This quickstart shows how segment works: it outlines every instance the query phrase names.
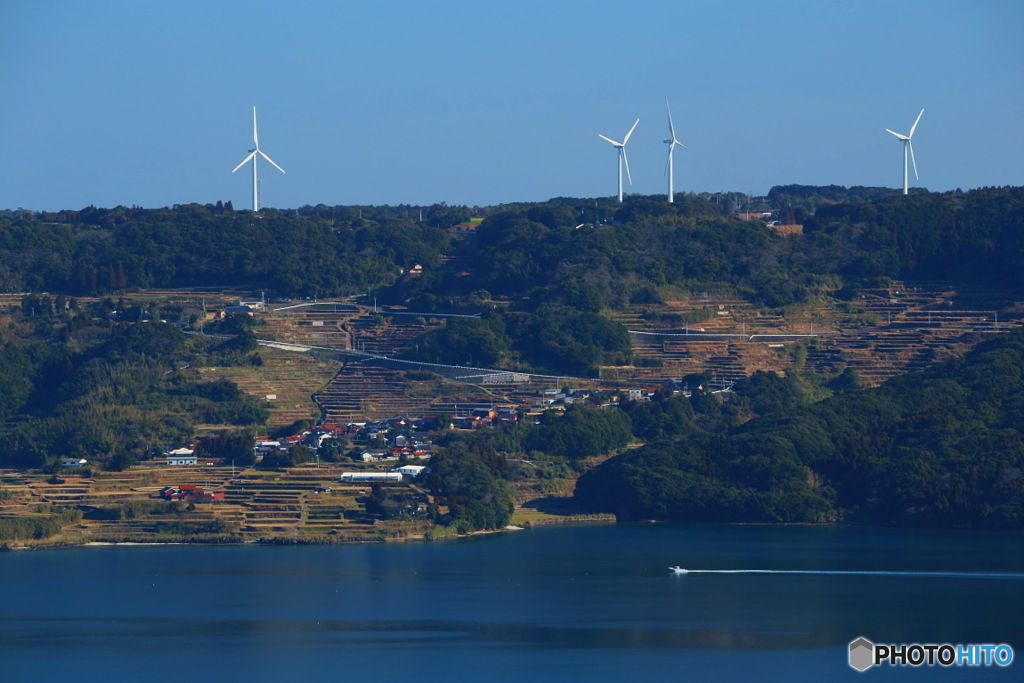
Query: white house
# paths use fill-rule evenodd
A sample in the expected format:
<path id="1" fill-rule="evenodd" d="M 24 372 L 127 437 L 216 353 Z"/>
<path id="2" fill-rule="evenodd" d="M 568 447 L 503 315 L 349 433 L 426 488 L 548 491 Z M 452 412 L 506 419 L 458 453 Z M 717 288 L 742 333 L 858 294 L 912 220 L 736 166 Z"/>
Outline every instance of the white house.
<path id="1" fill-rule="evenodd" d="M 393 471 L 412 478 L 415 478 L 421 474 L 426 468 L 425 466 L 417 465 L 407 465 L 394 469 Z"/>
<path id="2" fill-rule="evenodd" d="M 375 451 L 368 450 L 361 452 L 360 457 L 363 462 L 380 462 L 392 460 L 398 461 L 399 457 L 391 454 L 387 451 Z"/>
<path id="3" fill-rule="evenodd" d="M 316 448 L 321 448 L 326 440 L 334 439 L 334 435 L 330 433 L 320 433 L 312 436 L 312 439 Z"/>
<path id="4" fill-rule="evenodd" d="M 197 456 L 193 454 L 185 455 L 173 455 L 169 454 L 167 457 L 167 464 L 176 466 L 197 465 Z"/>

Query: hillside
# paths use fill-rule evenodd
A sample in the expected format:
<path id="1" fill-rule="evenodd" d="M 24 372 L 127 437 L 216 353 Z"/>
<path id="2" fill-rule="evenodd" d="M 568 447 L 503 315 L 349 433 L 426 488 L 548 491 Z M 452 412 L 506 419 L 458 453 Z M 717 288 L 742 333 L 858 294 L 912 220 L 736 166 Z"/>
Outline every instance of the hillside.
<path id="1" fill-rule="evenodd" d="M 890 380 L 877 388 L 849 391 L 806 407 L 765 415 L 717 435 L 691 426 L 680 437 L 656 441 L 613 458 L 584 474 L 576 485 L 575 500 L 583 509 L 614 513 L 623 517 L 704 521 L 859 522 L 886 525 L 945 526 L 1003 529 L 1024 527 L 1024 330 L 1019 329 L 983 342 L 965 356 Z"/>
<path id="2" fill-rule="evenodd" d="M 418 221 L 407 207 L 303 207 L 295 211 L 235 212 L 228 206 L 181 205 L 168 209 L 88 209 L 55 213 L 0 212 L 0 286 L 22 294 L 0 297 L 0 436 L 6 440 L 0 467 L 54 474 L 64 458 L 87 458 L 90 475 L 144 467 L 169 448 L 200 442 L 231 449 L 258 434 L 296 430 L 319 420 L 344 424 L 402 416 L 456 416 L 514 407 L 525 421 L 444 437 L 430 494 L 454 503 L 439 519 L 461 529 L 500 524 L 531 490 L 564 509 L 573 476 L 583 472 L 575 500 L 583 508 L 643 517 L 826 521 L 1014 527 L 1017 503 L 991 482 L 942 500 L 932 489 L 913 505 L 906 490 L 881 487 L 873 470 L 904 456 L 897 446 L 880 444 L 866 480 L 837 465 L 851 444 L 794 455 L 801 436 L 754 436 L 772 411 L 780 408 L 813 434 L 854 433 L 841 402 L 863 394 L 915 415 L 911 395 L 934 390 L 900 382 L 950 364 L 986 340 L 1014 334 L 1024 316 L 1024 188 L 902 196 L 875 188 L 815 188 L 788 186 L 763 197 L 680 195 L 672 206 L 654 198 L 630 197 L 624 204 L 573 198 L 481 209 L 474 221 L 465 207 L 431 206 Z M 983 438 L 953 445 L 937 436 L 934 441 L 906 441 L 919 468 L 956 478 L 968 458 L 987 454 Z M 997 417 L 943 413 L 943 419 L 1019 431 L 1012 408 L 993 408 Z M 601 435 L 614 410 L 630 416 L 621 433 Z M 999 451 L 996 481 L 1015 467 L 1013 456 Z M 660 400 L 692 403 L 685 421 L 679 408 L 662 411 Z M 83 503 L 56 497 L 57 516 Z M 884 423 L 885 433 L 898 433 L 904 425 Z M 635 482 L 654 476 L 639 494 Z"/>

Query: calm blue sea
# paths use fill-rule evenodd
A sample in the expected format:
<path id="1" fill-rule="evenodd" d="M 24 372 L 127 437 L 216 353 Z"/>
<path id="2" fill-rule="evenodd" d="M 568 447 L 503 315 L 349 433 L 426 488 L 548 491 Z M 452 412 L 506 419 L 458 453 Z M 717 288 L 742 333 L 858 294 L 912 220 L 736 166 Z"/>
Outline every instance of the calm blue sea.
<path id="1" fill-rule="evenodd" d="M 136 681 L 148 679 L 267 681 L 297 680 L 538 681 L 1005 680 L 1024 680 L 1024 538 L 1017 534 L 804 527 L 650 524 L 547 528 L 434 543 L 296 547 L 223 546 L 103 547 L 0 554 L 0 681 Z M 927 669 L 875 668 L 861 674 L 847 667 L 847 643 L 861 635 L 876 643 L 1010 643 L 1019 659 L 1007 669 Z M 780 573 L 698 573 L 673 577 L 666 567 L 676 565 L 703 570 L 770 569 Z"/>

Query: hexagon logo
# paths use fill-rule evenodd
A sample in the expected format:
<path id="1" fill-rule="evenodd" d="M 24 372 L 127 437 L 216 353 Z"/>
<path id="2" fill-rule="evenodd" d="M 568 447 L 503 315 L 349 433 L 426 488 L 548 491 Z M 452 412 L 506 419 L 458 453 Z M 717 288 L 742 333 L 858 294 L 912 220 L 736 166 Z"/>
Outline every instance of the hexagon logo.
<path id="1" fill-rule="evenodd" d="M 859 638 L 849 643 L 849 666 L 860 672 L 865 671 L 873 665 L 874 655 L 874 646 L 872 642 L 860 636 Z"/>

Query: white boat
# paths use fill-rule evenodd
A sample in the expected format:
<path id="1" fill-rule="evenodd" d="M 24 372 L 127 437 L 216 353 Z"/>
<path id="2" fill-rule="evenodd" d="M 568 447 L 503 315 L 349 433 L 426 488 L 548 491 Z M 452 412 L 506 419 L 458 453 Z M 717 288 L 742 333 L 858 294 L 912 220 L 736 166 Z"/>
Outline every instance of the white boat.
<path id="1" fill-rule="evenodd" d="M 677 565 L 669 567 L 669 571 L 673 573 L 678 575 L 680 574 L 684 574 L 688 572 L 688 570 Z"/>

